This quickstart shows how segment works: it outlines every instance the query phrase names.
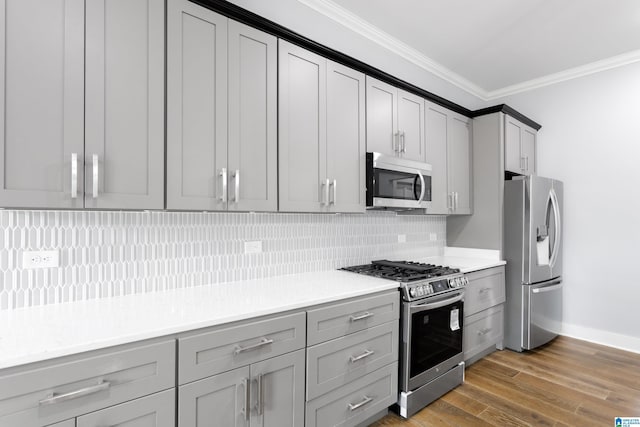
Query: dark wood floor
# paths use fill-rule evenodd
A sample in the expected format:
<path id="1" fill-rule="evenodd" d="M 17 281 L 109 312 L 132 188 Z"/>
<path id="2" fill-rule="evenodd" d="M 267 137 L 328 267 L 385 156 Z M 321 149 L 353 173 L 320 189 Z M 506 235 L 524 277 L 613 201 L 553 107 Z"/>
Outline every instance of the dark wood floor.
<path id="1" fill-rule="evenodd" d="M 445 426 L 613 426 L 616 416 L 640 417 L 640 355 L 565 337 L 559 337 L 552 342 L 531 352 L 518 353 L 507 350 L 495 352 L 466 369 L 465 383 L 430 405 L 407 421 L 390 414 L 372 426 L 378 427 L 399 426 L 412 427 Z"/>

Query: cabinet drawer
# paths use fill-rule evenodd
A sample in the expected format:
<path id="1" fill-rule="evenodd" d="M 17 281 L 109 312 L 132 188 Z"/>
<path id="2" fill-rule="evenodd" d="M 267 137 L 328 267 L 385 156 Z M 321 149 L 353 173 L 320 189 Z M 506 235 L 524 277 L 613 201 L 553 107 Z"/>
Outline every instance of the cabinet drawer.
<path id="1" fill-rule="evenodd" d="M 256 321 L 180 339 L 179 344 L 179 385 L 200 379 L 299 349 L 304 348 L 305 344 L 305 312 L 260 321 Z"/>
<path id="2" fill-rule="evenodd" d="M 399 319 L 399 305 L 400 301 L 399 292 L 393 291 L 385 294 L 332 305 L 308 311 L 307 326 L 307 337 L 308 345 L 313 345 L 394 320 Z"/>
<path id="3" fill-rule="evenodd" d="M 357 424 L 385 409 L 397 401 L 397 385 L 398 363 L 394 362 L 345 386 L 326 394 L 307 403 L 306 420 L 305 427 L 342 426 L 349 426 Z"/>
<path id="4" fill-rule="evenodd" d="M 82 416 L 77 418 L 77 422 L 76 427 L 126 426 L 175 427 L 175 387 L 168 390 L 111 407 Z"/>
<path id="5" fill-rule="evenodd" d="M 505 285 L 504 266 L 482 270 L 466 274 L 469 281 L 465 293 L 465 316 L 471 315 L 501 303 L 505 302 Z"/>
<path id="6" fill-rule="evenodd" d="M 110 406 L 170 388 L 175 386 L 175 341 L 171 340 L 120 351 L 102 352 L 98 355 L 70 358 L 66 361 L 0 376 L 0 425 L 28 427 L 45 425 Z"/>
<path id="7" fill-rule="evenodd" d="M 307 399 L 310 400 L 378 369 L 398 359 L 398 339 L 399 321 L 391 322 L 308 348 L 307 353 Z"/>
<path id="8" fill-rule="evenodd" d="M 465 318 L 465 322 L 463 338 L 463 347 L 465 361 L 484 350 L 503 340 L 503 307 L 501 305 Z"/>

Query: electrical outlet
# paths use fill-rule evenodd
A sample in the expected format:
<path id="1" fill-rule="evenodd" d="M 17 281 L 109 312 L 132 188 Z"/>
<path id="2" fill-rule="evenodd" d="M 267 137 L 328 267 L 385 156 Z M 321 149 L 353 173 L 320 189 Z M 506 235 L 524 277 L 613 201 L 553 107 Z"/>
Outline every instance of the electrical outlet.
<path id="1" fill-rule="evenodd" d="M 261 253 L 262 251 L 262 241 L 246 241 L 244 244 L 244 250 L 245 254 L 257 253 Z"/>
<path id="2" fill-rule="evenodd" d="M 437 239 L 437 234 L 435 233 L 431 233 L 429 234 L 430 240 L 431 241 L 436 241 Z"/>
<path id="3" fill-rule="evenodd" d="M 55 267 L 59 267 L 59 250 L 50 250 L 48 251 L 24 251 L 22 259 L 23 260 L 22 264 L 23 268 L 28 269 L 51 268 Z"/>
<path id="4" fill-rule="evenodd" d="M 407 239 L 407 238 L 406 234 L 399 234 L 398 237 L 398 243 L 406 243 Z"/>

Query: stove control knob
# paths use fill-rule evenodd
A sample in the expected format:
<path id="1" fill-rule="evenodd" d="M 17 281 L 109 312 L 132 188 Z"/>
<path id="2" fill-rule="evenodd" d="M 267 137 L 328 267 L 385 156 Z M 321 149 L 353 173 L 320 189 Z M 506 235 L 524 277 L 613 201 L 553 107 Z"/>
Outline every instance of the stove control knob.
<path id="1" fill-rule="evenodd" d="M 458 287 L 457 277 L 449 280 L 450 287 L 453 288 Z"/>
<path id="2" fill-rule="evenodd" d="M 465 276 L 464 278 L 463 276 L 464 282 L 465 287 L 467 284 L 468 286 L 469 281 L 467 277 Z"/>
<path id="3" fill-rule="evenodd" d="M 434 292 L 433 287 L 430 283 L 427 288 L 428 289 L 428 293 L 430 294 Z"/>
<path id="4" fill-rule="evenodd" d="M 411 297 L 415 297 L 415 293 L 416 294 L 415 288 L 411 288 L 410 290 L 409 288 L 409 294 Z"/>
<path id="5" fill-rule="evenodd" d="M 418 292 L 419 296 L 424 296 L 425 292 L 425 290 L 424 286 L 420 286 L 419 288 L 418 286 Z"/>

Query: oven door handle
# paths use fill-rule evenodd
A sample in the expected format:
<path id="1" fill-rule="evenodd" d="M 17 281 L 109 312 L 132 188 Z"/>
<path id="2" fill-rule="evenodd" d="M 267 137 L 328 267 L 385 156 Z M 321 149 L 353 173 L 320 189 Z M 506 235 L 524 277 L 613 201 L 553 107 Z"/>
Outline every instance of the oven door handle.
<path id="1" fill-rule="evenodd" d="M 424 311 L 438 308 L 443 307 L 450 304 L 461 301 L 464 297 L 464 293 L 459 293 L 454 297 L 434 302 L 423 303 L 418 305 L 410 306 L 410 310 L 411 314 L 412 314 Z"/>

